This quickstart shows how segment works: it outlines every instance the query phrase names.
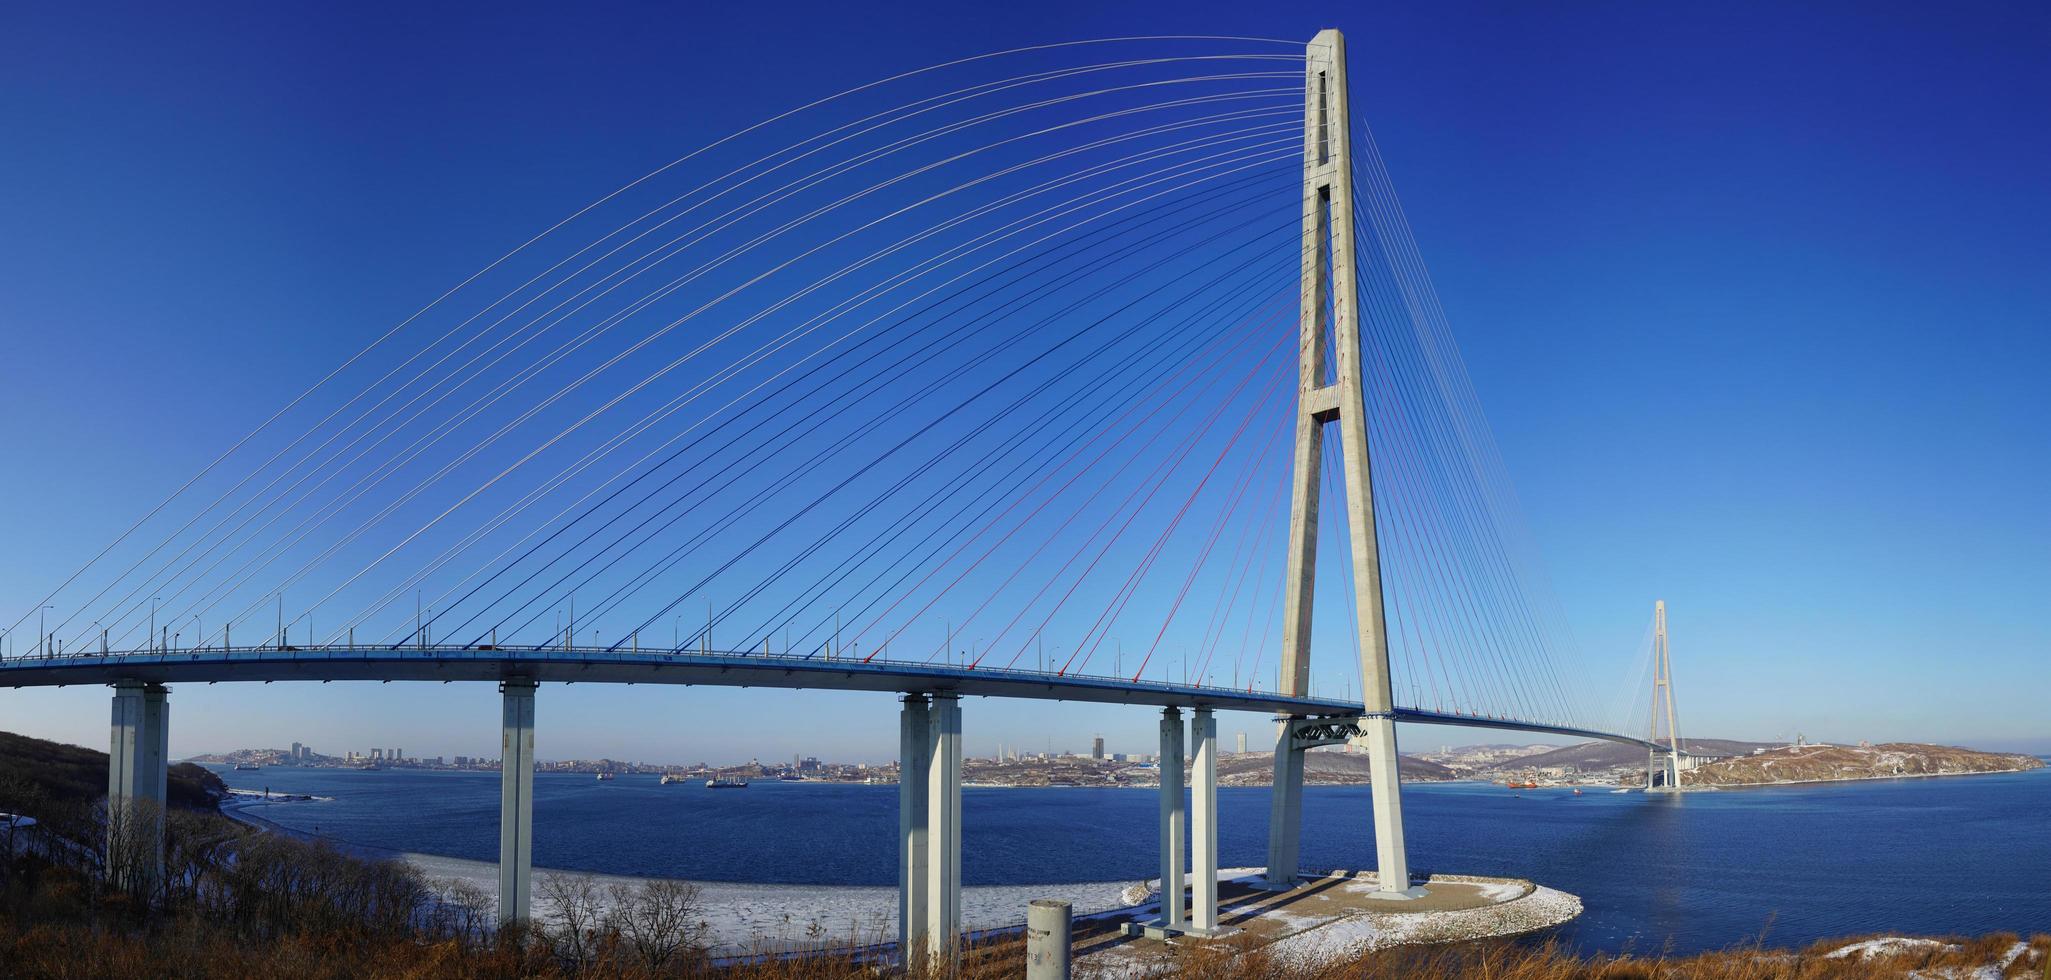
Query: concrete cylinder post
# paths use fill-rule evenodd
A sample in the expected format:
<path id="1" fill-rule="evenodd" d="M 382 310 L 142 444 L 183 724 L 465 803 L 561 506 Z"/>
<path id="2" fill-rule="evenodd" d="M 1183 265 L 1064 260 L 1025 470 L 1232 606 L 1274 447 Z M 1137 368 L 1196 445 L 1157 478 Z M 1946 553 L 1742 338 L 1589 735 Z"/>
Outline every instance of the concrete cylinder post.
<path id="1" fill-rule="evenodd" d="M 924 695 L 908 694 L 902 700 L 900 723 L 899 794 L 899 953 L 908 968 L 925 945 L 927 902 L 927 837 L 928 833 L 927 788 L 931 770 L 929 701 Z"/>
<path id="2" fill-rule="evenodd" d="M 1193 744 L 1192 777 L 1191 868 L 1191 932 L 1208 935 L 1218 929 L 1217 772 L 1217 737 L 1215 716 L 1209 708 L 1199 708 L 1194 711 L 1191 723 L 1191 740 Z"/>
<path id="3" fill-rule="evenodd" d="M 536 681 L 523 678 L 509 678 L 500 683 L 503 700 L 498 918 L 502 924 L 527 923 L 531 915 L 532 800 L 534 777 L 534 737 Z"/>
<path id="4" fill-rule="evenodd" d="M 1069 980 L 1071 975 L 1072 911 L 1070 902 L 1051 899 L 1040 899 L 1029 902 L 1026 926 L 1026 980 Z"/>
<path id="5" fill-rule="evenodd" d="M 1186 843 L 1186 815 L 1183 777 L 1184 761 L 1184 734 L 1180 709 L 1169 707 L 1163 709 L 1160 730 L 1159 782 L 1160 786 L 1160 851 L 1162 922 L 1167 928 L 1179 930 L 1186 929 L 1184 856 Z"/>

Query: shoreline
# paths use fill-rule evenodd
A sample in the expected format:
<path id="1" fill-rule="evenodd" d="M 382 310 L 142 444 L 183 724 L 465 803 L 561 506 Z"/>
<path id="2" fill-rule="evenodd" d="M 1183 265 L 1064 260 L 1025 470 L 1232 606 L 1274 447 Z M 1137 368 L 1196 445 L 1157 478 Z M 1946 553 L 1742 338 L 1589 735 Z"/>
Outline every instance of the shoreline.
<path id="1" fill-rule="evenodd" d="M 898 896 L 896 886 L 765 884 L 622 875 L 536 867 L 536 918 L 548 919 L 539 879 L 555 874 L 592 879 L 602 891 L 616 885 L 634 887 L 657 880 L 689 884 L 699 891 L 700 911 L 715 955 L 730 956 L 788 952 L 827 945 L 844 946 L 851 936 L 864 943 L 896 941 Z M 1135 890 L 1143 891 L 1147 881 L 1129 880 L 1028 885 L 970 885 L 962 888 L 963 928 L 977 933 L 1022 927 L 1028 902 L 1045 897 L 1070 900 L 1078 917 L 1114 913 L 1132 908 Z M 373 847 L 323 835 L 315 837 L 248 811 L 309 801 L 244 801 L 233 797 L 220 806 L 222 815 L 267 833 L 280 833 L 302 840 L 318 840 L 359 857 L 402 861 L 416 869 L 439 891 L 459 882 L 488 897 L 496 894 L 499 866 L 493 862 Z"/>
<path id="2" fill-rule="evenodd" d="M 1840 783 L 1869 782 L 2014 774 L 2051 770 L 2051 765 L 2025 768 L 1989 770 L 1947 773 L 1906 773 L 1900 774 L 1844 777 L 1827 779 L 1783 780 L 1759 782 L 1695 785 L 1682 785 L 1682 790 L 1709 790 L 1742 789 L 1779 786 L 1822 785 Z"/>

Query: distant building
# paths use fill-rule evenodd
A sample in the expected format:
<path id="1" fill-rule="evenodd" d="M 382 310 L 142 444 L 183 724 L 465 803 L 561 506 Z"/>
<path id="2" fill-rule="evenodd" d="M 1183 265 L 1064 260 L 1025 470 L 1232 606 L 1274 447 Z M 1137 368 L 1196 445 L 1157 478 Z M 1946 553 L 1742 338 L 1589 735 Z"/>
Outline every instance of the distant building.
<path id="1" fill-rule="evenodd" d="M 1236 744 L 1237 743 L 1236 751 L 1242 754 L 1247 752 L 1247 733 L 1242 731 L 1237 734 Z"/>
<path id="2" fill-rule="evenodd" d="M 292 744 L 290 757 L 295 763 L 301 761 L 303 757 L 302 752 L 303 747 L 301 743 L 295 741 Z"/>
<path id="3" fill-rule="evenodd" d="M 1093 736 L 1091 758 L 1100 761 L 1104 759 L 1105 755 L 1104 749 L 1105 747 L 1104 739 L 1101 735 Z"/>

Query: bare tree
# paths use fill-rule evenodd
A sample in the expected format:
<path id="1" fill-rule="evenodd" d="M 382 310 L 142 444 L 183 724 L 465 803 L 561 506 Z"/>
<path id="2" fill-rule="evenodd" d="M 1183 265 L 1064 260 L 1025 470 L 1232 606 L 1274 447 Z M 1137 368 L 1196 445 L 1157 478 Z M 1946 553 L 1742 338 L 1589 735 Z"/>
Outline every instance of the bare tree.
<path id="1" fill-rule="evenodd" d="M 637 886 L 621 883 L 613 885 L 610 890 L 615 921 L 624 938 L 649 969 L 658 970 L 680 955 L 694 957 L 703 951 L 699 916 L 702 911 L 700 890 L 692 883 L 658 879 L 644 882 Z"/>
<path id="2" fill-rule="evenodd" d="M 590 958 L 601 943 L 602 935 L 608 925 L 597 881 L 589 875 L 552 874 L 538 879 L 537 898 L 549 924 L 539 931 L 555 945 L 559 954 L 574 967 Z"/>

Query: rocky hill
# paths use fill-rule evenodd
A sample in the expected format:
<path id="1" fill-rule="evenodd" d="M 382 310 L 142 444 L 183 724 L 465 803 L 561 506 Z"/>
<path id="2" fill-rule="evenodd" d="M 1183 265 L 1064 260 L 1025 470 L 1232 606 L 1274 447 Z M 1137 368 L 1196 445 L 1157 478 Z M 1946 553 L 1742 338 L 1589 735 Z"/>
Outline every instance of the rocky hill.
<path id="1" fill-rule="evenodd" d="M 1305 753 L 1305 783 L 1312 785 L 1363 785 L 1371 782 L 1368 756 L 1364 753 L 1340 751 L 1332 748 L 1311 750 Z M 1267 786 L 1273 783 L 1273 757 L 1271 753 L 1248 752 L 1222 755 L 1218 764 L 1219 784 L 1229 786 Z M 1459 777 L 1454 771 L 1445 766 L 1408 755 L 1400 755 L 1398 765 L 1401 780 L 1425 782 L 1453 780 Z"/>
<path id="2" fill-rule="evenodd" d="M 1643 748 L 1607 741 L 1589 741 L 1512 759 L 1498 765 L 1499 769 L 1537 769 L 1549 767 L 1570 767 L 1583 772 L 1629 767 L 1644 768 L 1649 753 Z M 1713 756 L 1730 756 L 1747 755 L 1757 748 L 1768 748 L 1778 743 L 1749 742 L 1721 739 L 1687 738 L 1680 739 L 1683 752 Z"/>
<path id="3" fill-rule="evenodd" d="M 2041 768 L 2045 763 L 2031 755 L 1992 753 L 1956 747 L 1909 743 L 1888 743 L 1869 746 L 1814 745 L 1777 747 L 1757 754 L 1747 754 L 1704 765 L 1683 775 L 1683 785 L 1749 785 L 1791 782 L 1828 781 L 2015 771 Z"/>

